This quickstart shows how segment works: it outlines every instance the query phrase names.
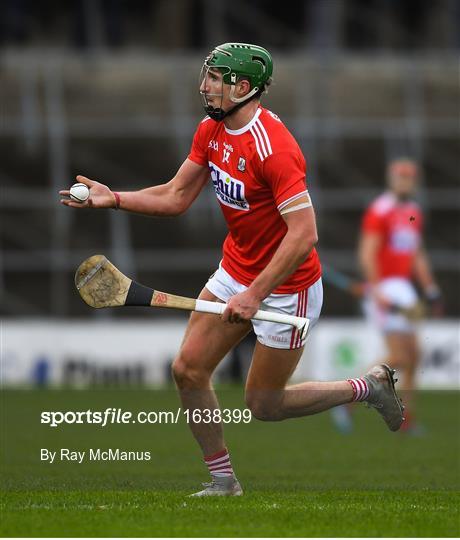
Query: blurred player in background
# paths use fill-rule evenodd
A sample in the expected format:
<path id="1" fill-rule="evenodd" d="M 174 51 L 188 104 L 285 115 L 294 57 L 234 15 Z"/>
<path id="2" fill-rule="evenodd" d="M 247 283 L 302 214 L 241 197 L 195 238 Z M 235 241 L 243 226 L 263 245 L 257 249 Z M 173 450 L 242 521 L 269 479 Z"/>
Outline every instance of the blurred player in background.
<path id="1" fill-rule="evenodd" d="M 62 203 L 72 207 L 115 208 L 152 216 L 176 216 L 187 210 L 211 177 L 216 195 L 229 229 L 223 248 L 223 258 L 216 272 L 210 278 L 198 298 L 229 304 L 221 319 L 209 314 L 194 312 L 191 316 L 180 351 L 173 365 L 173 373 L 184 408 L 203 414 L 203 421 L 193 421 L 189 426 L 201 448 L 212 479 L 196 496 L 242 495 L 242 489 L 234 473 L 224 439 L 221 420 L 213 413 L 220 408 L 210 380 L 213 372 L 224 356 L 251 331 L 251 318 L 259 308 L 308 317 L 313 328 L 319 317 L 322 304 L 321 266 L 315 247 L 317 240 L 315 217 L 306 184 L 306 163 L 298 144 L 277 116 L 260 106 L 260 98 L 271 82 L 272 58 L 264 48 L 250 44 L 228 43 L 215 48 L 206 59 L 201 72 L 200 93 L 207 115 L 197 128 L 189 155 L 170 182 L 134 192 L 113 193 L 107 186 L 80 176 L 76 178 L 90 187 L 90 197 L 83 205 L 64 198 Z M 252 321 L 257 340 L 246 384 L 246 401 L 256 419 L 271 421 L 314 414 L 351 401 L 366 401 L 380 412 L 391 430 L 398 430 L 402 422 L 402 408 L 394 390 L 393 371 L 385 365 L 377 366 L 361 378 L 332 382 L 307 382 L 293 386 L 286 386 L 302 354 L 305 340 L 298 331 L 287 325 L 258 321 Z"/>
<path id="2" fill-rule="evenodd" d="M 434 279 L 422 240 L 423 216 L 420 208 L 414 199 L 418 186 L 420 173 L 418 164 L 413 160 L 401 157 L 389 163 L 387 174 L 388 190 L 372 202 L 364 214 L 359 247 L 359 259 L 366 284 L 364 288 L 364 308 L 367 318 L 383 333 L 387 350 L 386 363 L 401 373 L 406 409 L 402 430 L 416 434 L 422 431 L 421 426 L 416 424 L 414 417 L 413 394 L 417 369 L 420 359 L 420 351 L 416 334 L 416 319 L 420 317 L 419 298 L 411 280 L 416 280 L 432 309 L 434 315 L 441 315 L 440 290 Z M 334 413 L 334 418 L 344 429 L 347 424 L 346 410 L 342 409 Z"/>

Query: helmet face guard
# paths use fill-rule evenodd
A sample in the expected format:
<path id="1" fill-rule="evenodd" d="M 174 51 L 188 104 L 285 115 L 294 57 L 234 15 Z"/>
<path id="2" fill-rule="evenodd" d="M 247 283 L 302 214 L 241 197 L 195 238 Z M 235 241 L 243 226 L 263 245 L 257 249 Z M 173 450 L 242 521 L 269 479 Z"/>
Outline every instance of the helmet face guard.
<path id="1" fill-rule="evenodd" d="M 216 121 L 221 121 L 227 114 L 222 107 L 224 92 L 224 82 L 222 77 L 221 84 L 221 88 L 220 93 L 207 93 L 206 90 L 207 85 L 206 82 L 210 75 L 209 73 L 210 69 L 217 69 L 207 65 L 206 59 L 201 69 L 199 80 L 200 96 L 201 101 L 206 114 Z M 220 105 L 216 107 L 210 104 L 208 100 L 209 97 L 215 98 L 216 97 L 220 97 Z M 203 85 L 204 90 L 200 90 Z"/>
<path id="2" fill-rule="evenodd" d="M 250 101 L 262 94 L 270 83 L 273 67 L 271 56 L 266 50 L 259 46 L 239 43 L 226 43 L 215 48 L 206 58 L 200 73 L 200 96 L 206 113 L 214 120 L 219 121 L 231 114 Z M 219 71 L 222 75 L 222 86 L 220 94 L 206 94 L 206 80 L 211 69 Z M 243 79 L 249 80 L 251 91 L 243 97 L 238 98 L 234 96 L 236 81 Z M 224 83 L 231 86 L 229 98 L 236 105 L 227 111 L 222 108 L 224 88 Z M 216 107 L 209 103 L 208 97 L 221 97 L 220 105 Z M 201 89 L 204 80 L 204 92 Z"/>

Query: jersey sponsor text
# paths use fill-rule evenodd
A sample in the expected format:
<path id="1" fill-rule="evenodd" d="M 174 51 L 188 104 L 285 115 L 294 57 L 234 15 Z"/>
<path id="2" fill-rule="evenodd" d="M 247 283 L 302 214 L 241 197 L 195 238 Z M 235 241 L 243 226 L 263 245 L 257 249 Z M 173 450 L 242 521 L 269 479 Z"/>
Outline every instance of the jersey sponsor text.
<path id="1" fill-rule="evenodd" d="M 249 204 L 245 198 L 245 187 L 243 182 L 232 177 L 226 172 L 210 161 L 209 166 L 211 170 L 211 176 L 216 195 L 218 199 L 221 203 L 234 209 L 248 211 L 250 208 Z"/>

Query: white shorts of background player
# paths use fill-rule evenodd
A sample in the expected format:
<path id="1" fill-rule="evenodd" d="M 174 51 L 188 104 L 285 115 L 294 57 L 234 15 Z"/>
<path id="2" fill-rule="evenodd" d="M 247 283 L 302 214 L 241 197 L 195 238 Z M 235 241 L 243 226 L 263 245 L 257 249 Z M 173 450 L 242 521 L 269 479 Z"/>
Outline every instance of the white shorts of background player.
<path id="1" fill-rule="evenodd" d="M 403 314 L 389 310 L 382 309 L 371 297 L 367 297 L 363 303 L 363 308 L 367 319 L 380 330 L 386 333 L 398 332 L 405 333 L 413 333 L 416 329 L 416 324 Z M 412 308 L 418 303 L 418 296 L 414 287 L 410 281 L 406 279 L 398 277 L 383 279 L 378 285 L 379 292 L 383 295 L 394 305 L 404 308 Z"/>

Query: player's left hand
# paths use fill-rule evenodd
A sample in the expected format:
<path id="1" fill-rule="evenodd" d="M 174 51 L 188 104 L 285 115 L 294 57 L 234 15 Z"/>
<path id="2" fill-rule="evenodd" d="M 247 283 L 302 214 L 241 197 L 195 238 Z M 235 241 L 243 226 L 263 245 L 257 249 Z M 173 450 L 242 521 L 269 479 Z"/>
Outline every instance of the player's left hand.
<path id="1" fill-rule="evenodd" d="M 435 299 L 429 300 L 427 301 L 429 308 L 429 312 L 432 318 L 441 318 L 445 316 L 445 310 L 444 303 L 442 297 L 440 297 Z"/>
<path id="2" fill-rule="evenodd" d="M 223 321 L 233 323 L 244 322 L 251 319 L 258 310 L 260 305 L 260 300 L 249 289 L 230 298 L 227 304 L 227 307 L 222 316 Z"/>
<path id="3" fill-rule="evenodd" d="M 443 299 L 441 291 L 437 285 L 433 285 L 427 288 L 424 292 L 425 297 L 429 306 L 429 310 L 432 317 L 436 318 L 440 318 L 444 316 L 445 312 Z"/>

